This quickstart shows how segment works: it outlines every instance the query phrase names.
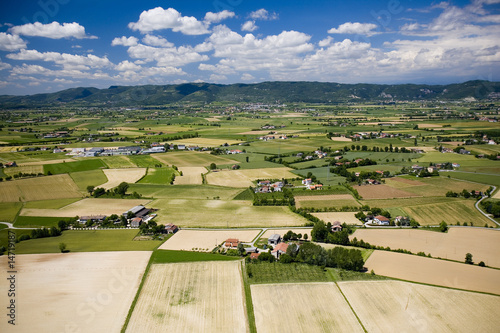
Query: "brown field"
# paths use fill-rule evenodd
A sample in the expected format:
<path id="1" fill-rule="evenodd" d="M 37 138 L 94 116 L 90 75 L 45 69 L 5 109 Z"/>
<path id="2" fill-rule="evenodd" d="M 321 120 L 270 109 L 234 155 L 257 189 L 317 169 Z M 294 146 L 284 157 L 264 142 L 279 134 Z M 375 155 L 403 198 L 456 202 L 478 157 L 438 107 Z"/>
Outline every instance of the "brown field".
<path id="1" fill-rule="evenodd" d="M 258 235 L 261 230 L 259 229 L 248 230 L 238 229 L 232 230 L 181 230 L 179 231 L 160 246 L 159 249 L 166 250 L 183 250 L 190 251 L 194 249 L 198 251 L 210 251 L 217 246 L 229 238 L 235 238 L 245 242 L 250 242 Z"/>
<path id="2" fill-rule="evenodd" d="M 298 177 L 290 172 L 291 168 L 281 167 L 279 168 L 248 169 L 244 170 L 227 170 L 209 173 L 206 177 L 208 183 L 214 185 L 234 187 L 247 187 L 253 185 L 252 181 L 259 179 L 270 179 L 293 178 Z"/>
<path id="3" fill-rule="evenodd" d="M 131 208 L 138 205 L 144 205 L 149 203 L 149 200 L 145 199 L 123 199 L 91 198 L 86 198 L 58 209 L 37 209 L 27 208 L 22 210 L 20 215 L 25 216 L 40 216 L 69 217 L 88 215 L 108 215 L 117 214 L 119 215 Z"/>
<path id="4" fill-rule="evenodd" d="M 168 165 L 174 165 L 178 167 L 187 167 L 196 166 L 200 167 L 209 166 L 212 162 L 218 164 L 235 164 L 239 163 L 239 162 L 223 157 L 203 152 L 187 151 L 180 151 L 178 152 L 173 152 L 165 154 L 155 154 L 149 155 L 152 157 Z"/>
<path id="5" fill-rule="evenodd" d="M 251 289 L 257 332 L 280 332 L 363 332 L 362 328 L 337 286 L 333 283 L 302 283 L 300 284 L 273 284 L 251 285 Z"/>
<path id="6" fill-rule="evenodd" d="M 35 173 L 33 174 L 43 173 L 43 166 L 38 163 L 37 164 L 31 165 L 26 165 L 15 167 L 8 168 L 4 168 L 3 171 L 6 175 L 12 175 L 20 173 Z"/>
<path id="7" fill-rule="evenodd" d="M 500 305 L 500 297 L 464 291 L 441 288 L 399 281 L 357 281 L 353 282 L 339 282 L 339 286 L 362 323 L 368 332 L 497 332 L 500 325 L 500 316 L 498 316 Z"/>
<path id="8" fill-rule="evenodd" d="M 170 143 L 175 145 L 182 144 L 186 145 L 188 146 L 193 145 L 201 147 L 218 147 L 223 145 L 226 143 L 230 145 L 239 143 L 241 141 L 235 140 L 230 140 L 210 138 L 206 138 L 196 137 L 198 138 L 193 138 L 177 140 L 169 142 Z"/>
<path id="9" fill-rule="evenodd" d="M 220 116 L 213 116 L 215 117 L 207 118 L 203 118 L 206 120 L 210 122 L 219 122 L 220 120 Z"/>
<path id="10" fill-rule="evenodd" d="M 216 261 L 218 262 L 200 262 L 186 263 L 156 264 L 151 267 L 132 314 L 126 332 L 221 332 L 243 332 L 248 331 L 241 274 L 241 265 L 239 261 L 233 262 Z"/>
<path id="11" fill-rule="evenodd" d="M 182 172 L 183 176 L 176 176 L 174 183 L 176 185 L 198 185 L 202 184 L 202 179 L 201 174 L 207 172 L 207 169 L 204 167 L 179 167 L 178 170 Z"/>
<path id="12" fill-rule="evenodd" d="M 465 228 L 450 228 L 447 233 L 410 229 L 357 229 L 350 239 L 355 237 L 359 240 L 363 240 L 373 245 L 388 247 L 392 249 L 404 249 L 412 251 L 414 253 L 421 252 L 430 253 L 433 257 L 463 261 L 467 252 L 473 254 L 473 260 L 478 263 L 483 260 L 487 266 L 500 268 L 500 259 L 498 255 L 500 252 L 500 231 L 493 229 Z"/>
<path id="13" fill-rule="evenodd" d="M 297 208 L 306 207 L 320 208 L 325 207 L 331 207 L 340 208 L 344 206 L 361 206 L 351 195 L 347 194 L 341 194 L 339 195 L 328 195 L 306 196 L 299 196 L 295 197 L 296 204 Z"/>
<path id="14" fill-rule="evenodd" d="M 411 186 L 416 186 L 425 185 L 427 184 L 416 180 L 409 179 L 398 177 L 394 177 L 392 178 L 386 179 L 386 182 L 396 182 L 404 184 Z"/>
<path id="15" fill-rule="evenodd" d="M 343 223 L 352 224 L 362 224 L 362 222 L 355 217 L 356 212 L 322 212 L 318 213 L 312 213 L 312 216 L 313 215 L 324 221 L 326 222 L 324 223 L 339 221 Z"/>
<path id="16" fill-rule="evenodd" d="M 102 169 L 109 181 L 99 186 L 105 189 L 110 189 L 118 186 L 121 182 L 134 183 L 144 176 L 147 168 L 127 168 L 123 169 Z"/>
<path id="17" fill-rule="evenodd" d="M 500 284 L 497 283 L 500 279 L 500 270 L 470 265 L 454 262 L 386 251 L 380 251 L 376 250 L 369 258 L 365 265 L 369 271 L 373 270 L 376 274 L 395 278 L 405 280 L 435 285 L 460 289 L 491 293 L 500 295 Z"/>
<path id="18" fill-rule="evenodd" d="M 340 142 L 352 142 L 352 139 L 351 138 L 341 137 L 331 137 L 332 142 L 333 141 Z"/>
<path id="19" fill-rule="evenodd" d="M 120 332 L 150 256 L 152 252 L 108 252 L 18 255 L 16 259 L 17 281 L 16 299 L 17 317 L 15 326 L 9 325 L 6 318 L 0 321 L 0 332 Z M 3 277 L 0 281 L 0 290 L 3 295 L 7 296 L 8 281 Z M 0 261 L 1 267 L 7 267 L 7 256 L 1 256 Z"/>
<path id="20" fill-rule="evenodd" d="M 0 182 L 0 202 L 8 202 L 29 201 L 44 200 L 81 197 L 81 194 L 77 186 L 68 174 L 62 174 L 60 175 L 48 176 Z"/>
<path id="21" fill-rule="evenodd" d="M 495 199 L 500 199 L 500 190 L 499 190 L 491 197 Z"/>
<path id="22" fill-rule="evenodd" d="M 67 162 L 73 162 L 76 160 L 74 159 L 69 158 L 65 159 L 47 160 L 43 161 L 29 162 L 20 163 L 21 166 L 38 165 L 55 164 Z"/>
<path id="23" fill-rule="evenodd" d="M 360 186 L 358 185 L 353 186 L 363 198 L 364 199 L 381 199 L 396 198 L 400 198 L 415 197 L 419 195 L 395 188 L 382 184 L 377 185 L 364 185 Z"/>
<path id="24" fill-rule="evenodd" d="M 293 228 L 287 229 L 269 229 L 265 231 L 261 238 L 268 238 L 273 234 L 278 234 L 282 236 L 290 230 L 295 233 L 304 235 L 307 234 L 310 241 L 311 237 L 311 232 L 312 228 Z"/>

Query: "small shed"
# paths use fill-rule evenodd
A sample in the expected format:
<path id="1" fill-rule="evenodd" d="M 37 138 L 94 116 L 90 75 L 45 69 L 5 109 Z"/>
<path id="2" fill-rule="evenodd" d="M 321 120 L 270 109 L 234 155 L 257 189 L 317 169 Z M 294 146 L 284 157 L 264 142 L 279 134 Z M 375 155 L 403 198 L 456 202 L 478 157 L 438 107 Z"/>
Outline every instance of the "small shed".
<path id="1" fill-rule="evenodd" d="M 272 234 L 268 239 L 268 245 L 276 246 L 281 240 L 281 236 L 278 234 Z"/>
<path id="2" fill-rule="evenodd" d="M 141 217 L 134 217 L 136 218 L 132 218 L 130 222 L 131 227 L 132 227 L 136 228 L 140 226 L 143 221 Z"/>
<path id="3" fill-rule="evenodd" d="M 177 232 L 178 231 L 178 227 L 176 225 L 172 224 L 169 224 L 165 225 L 165 233 L 169 234 L 173 234 Z"/>

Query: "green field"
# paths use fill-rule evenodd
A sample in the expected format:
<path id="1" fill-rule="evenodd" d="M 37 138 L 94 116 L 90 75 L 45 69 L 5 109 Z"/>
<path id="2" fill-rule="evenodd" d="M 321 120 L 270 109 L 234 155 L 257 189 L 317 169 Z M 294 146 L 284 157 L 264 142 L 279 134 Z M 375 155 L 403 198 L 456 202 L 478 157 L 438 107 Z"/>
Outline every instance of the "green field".
<path id="1" fill-rule="evenodd" d="M 88 186 L 92 186 L 96 187 L 109 181 L 104 173 L 100 168 L 96 170 L 91 170 L 87 171 L 75 172 L 70 173 L 70 176 L 73 180 L 80 190 L 86 192 Z"/>
<path id="2" fill-rule="evenodd" d="M 131 155 L 126 157 L 133 163 L 138 167 L 143 168 L 149 167 L 151 168 L 161 164 L 163 163 L 149 155 Z"/>
<path id="3" fill-rule="evenodd" d="M 334 174 L 329 172 L 330 168 L 328 167 L 320 167 L 316 168 L 313 168 L 297 170 L 294 170 L 291 172 L 305 178 L 310 171 L 324 186 L 332 186 L 340 184 L 345 182 L 345 178 Z"/>
<path id="4" fill-rule="evenodd" d="M 131 162 L 128 156 L 103 156 L 99 158 L 111 169 L 120 168 L 135 168 L 136 166 L 135 164 Z"/>
<path id="5" fill-rule="evenodd" d="M 148 184 L 130 184 L 128 191 L 131 193 L 135 191 L 141 194 L 145 197 L 162 198 L 171 198 L 194 199 L 204 199 L 218 197 L 222 200 L 230 200 L 242 190 L 233 188 L 210 185 L 178 185 L 172 186 L 168 185 Z"/>
<path id="6" fill-rule="evenodd" d="M 160 168 L 149 168 L 147 174 L 143 178 L 138 181 L 139 184 L 170 184 L 170 182 L 172 175 L 178 176 L 179 174 L 177 171 L 170 167 L 164 167 Z"/>
<path id="7" fill-rule="evenodd" d="M 166 250 L 156 250 L 153 254 L 151 263 L 155 264 L 164 263 L 192 262 L 197 261 L 218 261 L 237 260 L 241 260 L 239 256 L 234 257 L 217 254 L 208 253 L 202 252 L 182 251 Z"/>
<path id="8" fill-rule="evenodd" d="M 10 202 L 8 203 L 0 202 L 0 222 L 13 222 L 22 207 L 22 203 L 16 202 Z"/>
<path id="9" fill-rule="evenodd" d="M 277 262 L 273 263 L 265 262 L 261 262 L 257 263 L 246 264 L 246 271 L 248 276 L 248 281 L 253 284 L 272 283 L 282 283 L 305 282 L 323 282 L 330 281 L 330 278 L 326 272 L 321 267 L 298 263 L 286 264 Z"/>
<path id="10" fill-rule="evenodd" d="M 153 250 L 160 245 L 162 241 L 134 241 L 133 238 L 138 234 L 138 230 L 128 229 L 121 229 L 119 230 L 72 230 L 64 231 L 62 235 L 58 237 L 53 237 L 29 240 L 21 242 L 16 245 L 16 250 L 18 254 L 42 253 L 56 253 L 60 252 L 58 247 L 59 243 L 63 242 L 67 245 L 67 249 L 71 252 L 86 252 L 109 251 L 149 251 Z"/>
<path id="11" fill-rule="evenodd" d="M 231 159 L 232 155 L 214 155 L 207 153 L 203 152 L 185 151 L 179 151 L 177 152 L 173 152 L 157 154 L 152 155 L 151 157 L 154 158 L 163 163 L 171 166 L 174 165 L 178 167 L 189 166 L 202 166 L 200 167 L 208 166 L 212 163 L 215 163 L 217 165 L 222 165 L 233 164 L 237 162 Z"/>
<path id="12" fill-rule="evenodd" d="M 44 173 L 47 174 L 50 172 L 52 174 L 60 174 L 74 172 L 94 170 L 108 167 L 99 159 L 85 159 L 73 162 L 51 164 L 44 164 Z"/>
<path id="13" fill-rule="evenodd" d="M 81 198 L 65 198 L 67 199 L 48 200 L 32 201 L 25 203 L 24 208 L 45 209 L 58 209 L 75 202 L 81 200 Z"/>
<path id="14" fill-rule="evenodd" d="M 23 216 L 19 216 L 14 224 L 15 227 L 22 228 L 33 228 L 50 227 L 54 227 L 58 226 L 58 221 L 66 219 L 59 217 L 41 217 Z"/>
<path id="15" fill-rule="evenodd" d="M 500 187 L 500 175 L 496 174 L 468 173 L 470 172 L 450 172 L 441 174 L 444 176 L 449 176 L 450 178 L 470 181 L 484 184 L 493 185 Z"/>

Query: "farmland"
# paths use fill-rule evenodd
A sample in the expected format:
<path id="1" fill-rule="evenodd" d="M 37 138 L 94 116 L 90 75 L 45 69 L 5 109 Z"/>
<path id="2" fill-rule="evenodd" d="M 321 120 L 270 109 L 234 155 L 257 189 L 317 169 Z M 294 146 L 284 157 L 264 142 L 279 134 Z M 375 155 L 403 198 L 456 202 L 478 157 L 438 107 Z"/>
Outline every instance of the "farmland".
<path id="1" fill-rule="evenodd" d="M 175 185 L 201 185 L 202 183 L 202 178 L 201 174 L 207 173 L 207 169 L 203 167 L 179 167 L 179 171 L 182 172 L 182 176 L 177 176 L 174 182 Z"/>
<path id="2" fill-rule="evenodd" d="M 252 230 L 236 229 L 234 230 L 181 230 L 161 245 L 158 249 L 167 250 L 181 250 L 192 251 L 193 249 L 199 251 L 210 251 L 214 248 L 222 243 L 229 238 L 235 238 L 245 242 L 250 242 L 259 234 L 260 230 Z"/>
<path id="3" fill-rule="evenodd" d="M 82 197 L 77 186 L 70 177 L 69 175 L 65 174 L 63 175 L 56 175 L 52 176 L 23 179 L 0 183 L 0 202 L 10 202 L 29 201 L 55 199 Z"/>
<path id="4" fill-rule="evenodd" d="M 53 174 L 60 174 L 72 172 L 85 171 L 93 170 L 101 168 L 105 168 L 107 166 L 99 159 L 90 159 L 88 160 L 84 160 L 72 162 L 67 162 L 55 164 L 47 164 L 43 165 L 44 173 Z"/>
<path id="5" fill-rule="evenodd" d="M 272 179 L 293 178 L 297 177 L 291 173 L 289 168 L 271 168 L 267 169 L 257 169 L 237 170 L 213 172 L 209 173 L 206 177 L 208 183 L 214 185 L 234 187 L 239 188 L 252 186 L 254 181 L 258 179 Z"/>
<path id="6" fill-rule="evenodd" d="M 179 174 L 175 170 L 169 167 L 164 167 L 162 168 L 148 168 L 147 173 L 144 177 L 139 180 L 138 183 L 153 184 L 170 184 L 173 175 L 177 176 Z"/>
<path id="7" fill-rule="evenodd" d="M 128 168 L 124 169 L 105 169 L 103 170 L 108 180 L 108 181 L 100 186 L 105 189 L 110 189 L 118 186 L 121 182 L 125 182 L 134 183 L 142 177 L 143 177 L 147 169 L 143 168 Z"/>
<path id="8" fill-rule="evenodd" d="M 327 208 L 331 207 L 336 208 L 341 208 L 345 206 L 354 207 L 361 206 L 351 195 L 346 194 L 340 195 L 329 195 L 307 196 L 296 196 L 295 199 L 297 208 L 303 207 L 318 208 Z"/>
<path id="9" fill-rule="evenodd" d="M 363 185 L 361 186 L 357 185 L 352 187 L 357 190 L 363 199 L 378 199 L 401 198 L 406 198 L 410 197 L 419 196 L 419 195 L 403 190 L 380 184 L 381 185 Z"/>
<path id="10" fill-rule="evenodd" d="M 252 285 L 251 289 L 254 306 L 256 326 L 259 332 L 291 331 L 296 332 L 317 332 L 321 331 L 330 332 L 336 331 L 349 332 L 364 332 L 362 328 L 348 304 L 334 283 L 309 283 L 305 284 L 282 284 Z M 297 303 L 297 299 L 302 300 Z"/>
<path id="11" fill-rule="evenodd" d="M 178 167 L 193 166 L 209 166 L 211 163 L 222 164 L 238 163 L 228 158 L 227 158 L 209 154 L 205 153 L 186 151 L 184 152 L 176 152 L 165 154 L 156 154 L 151 156 L 164 164 L 170 165 L 174 165 Z"/>
<path id="12" fill-rule="evenodd" d="M 126 330 L 127 332 L 150 331 L 163 331 L 170 329 L 180 332 L 192 331 L 229 332 L 243 332 L 247 330 L 243 289 L 239 262 L 220 262 L 213 262 L 177 263 L 171 264 L 156 264 L 151 267 L 134 309 Z"/>
<path id="13" fill-rule="evenodd" d="M 407 331 L 432 332 L 469 332 L 473 331 L 488 332 L 496 332 L 500 324 L 500 320 L 498 316 L 498 308 L 500 304 L 500 297 L 463 291 L 440 288 L 398 281 L 360 281 L 358 282 L 340 282 L 338 285 L 368 332 Z"/>
<path id="14" fill-rule="evenodd" d="M 96 187 L 107 182 L 108 180 L 105 174 L 100 168 L 96 170 L 85 171 L 77 172 L 73 172 L 69 174 L 70 176 L 78 187 L 80 191 L 87 192 L 87 187 L 92 186 Z"/>
<path id="15" fill-rule="evenodd" d="M 17 275 L 22 276 L 22 284 L 16 296 L 16 306 L 29 314 L 29 319 L 21 315 L 16 322 L 15 332 L 63 332 L 69 327 L 76 329 L 97 331 L 118 332 L 124 323 L 128 311 L 138 287 L 151 252 L 116 252 L 21 255 L 16 258 Z M 6 296 L 8 287 L 8 282 L 5 278 L 0 281 L 0 289 Z M 12 331 L 6 320 L 1 320 L 0 325 L 0 330 L 4 332 Z M 8 258 L 4 255 L 0 260 L 2 267 L 6 267 Z"/>
<path id="16" fill-rule="evenodd" d="M 318 213 L 313 213 L 311 214 L 325 221 L 326 222 L 330 222 L 332 223 L 338 221 L 349 224 L 358 224 L 358 225 L 362 223 L 360 220 L 355 217 L 356 212 L 322 212 Z"/>

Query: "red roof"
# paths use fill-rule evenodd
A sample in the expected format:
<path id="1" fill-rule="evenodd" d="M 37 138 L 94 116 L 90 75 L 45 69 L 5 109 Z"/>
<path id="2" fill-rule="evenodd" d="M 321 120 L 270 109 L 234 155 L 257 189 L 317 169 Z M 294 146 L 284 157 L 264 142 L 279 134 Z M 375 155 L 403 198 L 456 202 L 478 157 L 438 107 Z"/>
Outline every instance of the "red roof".
<path id="1" fill-rule="evenodd" d="M 251 259 L 257 259 L 259 257 L 260 253 L 251 253 L 250 256 Z"/>
<path id="2" fill-rule="evenodd" d="M 389 222 L 390 221 L 389 218 L 386 217 L 381 215 L 377 215 L 379 216 L 375 216 L 375 220 L 376 219 L 380 221 L 385 221 Z"/>
<path id="3" fill-rule="evenodd" d="M 279 243 L 273 250 L 272 252 L 275 252 L 279 251 L 286 252 L 287 248 L 288 248 L 288 244 L 286 243 Z"/>

